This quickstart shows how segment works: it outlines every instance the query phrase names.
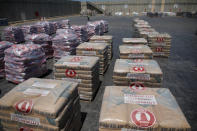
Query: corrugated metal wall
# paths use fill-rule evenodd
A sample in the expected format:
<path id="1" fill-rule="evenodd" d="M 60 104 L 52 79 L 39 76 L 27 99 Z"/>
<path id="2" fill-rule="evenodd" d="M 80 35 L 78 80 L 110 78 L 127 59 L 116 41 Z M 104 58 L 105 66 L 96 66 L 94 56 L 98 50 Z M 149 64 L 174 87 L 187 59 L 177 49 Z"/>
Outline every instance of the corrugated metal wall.
<path id="1" fill-rule="evenodd" d="M 95 0 L 94 3 L 108 11 L 112 13 L 113 14 L 116 12 L 123 12 L 123 14 L 135 12 L 151 11 L 155 11 L 157 12 L 161 11 L 170 12 L 168 11 L 176 12 L 181 11 L 188 12 L 197 11 L 197 0 L 110 0 L 103 2 L 104 1 Z M 84 6 L 82 3 L 82 8 L 86 8 Z"/>
<path id="2" fill-rule="evenodd" d="M 81 3 L 77 1 L 61 0 L 0 0 L 0 18 L 1 18 L 5 17 L 9 19 L 9 21 L 23 20 L 26 19 L 32 19 L 36 18 L 35 13 L 36 12 L 40 13 L 39 14 L 39 16 L 46 17 L 59 16 L 68 15 L 79 14 L 81 10 Z"/>

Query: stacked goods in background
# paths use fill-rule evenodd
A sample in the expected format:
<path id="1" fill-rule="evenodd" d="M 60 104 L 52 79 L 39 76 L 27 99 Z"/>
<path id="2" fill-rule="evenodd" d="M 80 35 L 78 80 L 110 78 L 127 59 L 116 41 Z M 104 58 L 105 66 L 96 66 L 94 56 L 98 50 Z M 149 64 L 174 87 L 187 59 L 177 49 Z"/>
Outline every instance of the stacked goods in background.
<path id="1" fill-rule="evenodd" d="M 99 21 L 103 24 L 103 32 L 106 33 L 107 33 L 109 29 L 108 25 L 109 27 L 109 23 L 107 21 L 103 20 Z"/>
<path id="2" fill-rule="evenodd" d="M 120 59 L 152 59 L 153 57 L 153 53 L 151 49 L 146 45 L 121 45 L 119 46 L 120 54 Z"/>
<path id="3" fill-rule="evenodd" d="M 99 59 L 98 57 L 86 56 L 64 56 L 66 57 L 62 57 L 58 62 L 54 64 L 54 75 L 55 79 L 71 81 L 78 82 L 79 84 L 78 89 L 80 97 L 80 99 L 85 100 L 91 101 L 94 97 L 97 90 L 99 86 L 100 81 L 99 78 Z"/>
<path id="4" fill-rule="evenodd" d="M 52 41 L 50 36 L 46 34 L 42 33 L 38 34 L 34 34 L 28 35 L 25 37 L 25 39 L 27 43 L 29 42 L 33 42 L 35 44 L 39 44 L 43 49 L 45 53 L 46 57 L 47 58 L 51 58 L 53 55 Z"/>
<path id="5" fill-rule="evenodd" d="M 61 20 L 56 22 L 57 26 L 57 29 L 67 29 L 71 27 L 70 22 L 70 20 L 66 19 L 68 20 Z"/>
<path id="6" fill-rule="evenodd" d="M 77 26 L 79 25 L 73 25 L 71 28 L 74 30 L 80 41 L 80 43 L 85 42 L 89 41 L 88 40 L 88 37 L 87 26 L 83 25 Z"/>
<path id="7" fill-rule="evenodd" d="M 23 31 L 18 27 L 10 26 L 8 27 L 3 30 L 2 37 L 4 41 L 8 41 L 13 43 L 16 44 L 24 42 L 24 38 Z"/>
<path id="8" fill-rule="evenodd" d="M 163 76 L 159 65 L 158 64 L 155 60 L 141 59 L 133 59 L 135 60 L 127 59 L 117 59 L 115 63 L 115 65 L 113 73 L 113 80 L 114 84 L 118 86 L 122 85 L 127 86 L 136 85 L 136 84 L 141 86 L 148 87 L 162 87 Z"/>
<path id="9" fill-rule="evenodd" d="M 154 30 L 156 29 L 150 28 L 149 29 L 143 28 L 139 28 L 136 35 L 137 37 L 144 38 L 147 40 L 148 40 L 148 35 L 151 34 L 157 34 L 159 33 Z"/>
<path id="10" fill-rule="evenodd" d="M 63 56 L 71 55 L 75 55 L 76 53 L 76 48 L 79 44 L 79 42 L 78 38 L 76 34 L 71 32 L 67 32 L 69 33 L 57 33 L 55 36 L 52 40 L 52 45 L 54 52 L 53 57 L 54 55 L 55 60 L 54 58 L 55 61 L 59 59 Z"/>
<path id="11" fill-rule="evenodd" d="M 150 43 L 148 43 L 151 48 L 153 52 L 153 56 L 168 57 L 169 57 L 170 53 L 171 43 L 171 36 L 169 34 L 165 33 L 161 33 L 157 34 L 149 34 L 148 37 L 148 42 Z"/>
<path id="12" fill-rule="evenodd" d="M 103 35 L 104 34 L 103 29 L 104 31 L 104 26 L 102 22 L 100 21 L 96 21 L 92 22 L 88 22 L 87 25 L 88 37 L 88 41 L 92 36 L 97 35 Z"/>
<path id="13" fill-rule="evenodd" d="M 150 29 L 152 27 L 149 25 L 143 24 L 145 25 L 141 24 L 135 24 L 134 27 L 134 34 L 139 34 L 138 31 L 140 28 L 146 29 Z"/>
<path id="14" fill-rule="evenodd" d="M 57 27 L 56 22 L 43 21 L 39 21 L 41 22 L 38 22 L 32 25 L 23 25 L 19 27 L 22 31 L 25 38 L 28 34 L 35 34 L 44 33 L 50 35 L 55 34 L 57 29 Z"/>
<path id="15" fill-rule="evenodd" d="M 24 25 L 20 26 L 20 27 L 23 33 L 24 37 L 24 38 L 29 34 L 30 34 L 31 25 Z"/>
<path id="16" fill-rule="evenodd" d="M 102 36 L 94 35 L 94 36 L 90 38 L 90 42 L 103 42 L 108 44 L 108 60 L 111 60 L 113 55 L 113 37 L 110 35 L 106 35 Z"/>
<path id="17" fill-rule="evenodd" d="M 13 45 L 14 44 L 6 41 L 1 41 L 0 44 L 0 78 L 4 77 L 5 76 L 4 63 L 4 52 L 5 50 Z"/>
<path id="18" fill-rule="evenodd" d="M 77 83 L 70 82 L 57 80 L 43 79 L 32 78 L 20 84 L 14 88 L 0 99 L 0 116 L 1 124 L 4 130 L 9 131 L 34 131 L 32 130 L 41 131 L 79 131 L 81 124 L 81 118 L 79 97 L 77 87 Z"/>
<path id="19" fill-rule="evenodd" d="M 122 39 L 123 45 L 148 45 L 148 43 L 146 39 L 142 38 L 124 38 Z"/>
<path id="20" fill-rule="evenodd" d="M 103 43 L 102 41 L 102 43 L 90 42 L 86 42 L 81 44 L 77 47 L 77 55 L 84 56 L 95 56 L 99 57 L 100 69 L 100 74 L 103 75 L 104 75 L 104 73 L 106 70 L 108 66 L 108 45 L 107 43 Z"/>
<path id="21" fill-rule="evenodd" d="M 31 35 L 33 33 L 39 34 L 40 33 L 45 33 L 49 35 L 51 35 L 55 33 L 56 32 L 55 28 L 56 29 L 54 24 L 50 22 L 46 21 L 40 21 L 42 22 L 38 22 L 32 25 L 31 26 L 30 31 Z"/>
<path id="22" fill-rule="evenodd" d="M 4 51 L 5 55 L 5 59 L 4 57 L 5 62 L 5 66 L 6 80 L 10 81 L 14 83 L 18 83 L 22 82 L 27 79 L 33 77 L 39 77 L 46 73 L 47 71 L 46 61 L 46 57 L 44 51 L 40 45 L 34 44 L 16 44 L 18 45 L 13 45 L 9 48 Z"/>
<path id="23" fill-rule="evenodd" d="M 190 131 L 191 128 L 179 106 L 176 101 L 174 97 L 168 89 L 164 88 L 133 88 L 125 86 L 107 86 L 104 93 L 101 110 L 100 114 L 99 127 L 99 131 L 139 131 Z"/>
<path id="24" fill-rule="evenodd" d="M 148 25 L 149 23 L 148 22 L 144 20 L 139 20 L 141 19 L 138 18 L 134 19 L 133 23 L 133 27 L 135 24 L 144 24 Z"/>

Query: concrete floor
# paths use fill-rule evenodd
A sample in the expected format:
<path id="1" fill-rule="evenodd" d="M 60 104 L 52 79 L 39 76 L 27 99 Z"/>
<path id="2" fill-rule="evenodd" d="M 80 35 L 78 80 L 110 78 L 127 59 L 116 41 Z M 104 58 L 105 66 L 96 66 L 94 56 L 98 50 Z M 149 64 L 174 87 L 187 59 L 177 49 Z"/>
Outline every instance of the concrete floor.
<path id="1" fill-rule="evenodd" d="M 192 128 L 192 131 L 197 131 L 197 95 L 197 40 L 197 36 L 194 34 L 197 29 L 197 19 L 191 18 L 168 17 L 160 18 L 155 18 L 141 17 L 148 21 L 150 25 L 160 32 L 166 32 L 172 35 L 172 40 L 171 55 L 168 59 L 164 58 L 157 58 L 160 65 L 164 74 L 164 78 L 163 85 L 164 88 L 169 88 L 176 99 Z M 119 57 L 118 47 L 121 43 L 122 38 L 127 37 L 132 37 L 133 34 L 132 21 L 133 18 L 129 17 L 106 17 L 100 16 L 98 17 L 91 17 L 91 20 L 95 20 L 104 19 L 109 22 L 110 28 L 109 34 L 114 36 L 114 55 L 111 63 L 109 67 L 104 76 L 104 80 L 101 84 L 100 88 L 93 102 L 89 103 L 85 102 L 81 102 L 82 111 L 83 119 L 83 125 L 80 131 L 98 131 L 98 125 L 100 109 L 102 101 L 103 94 L 105 87 L 109 85 L 113 85 L 112 77 L 115 60 Z M 6 81 L 2 79 L 0 81 L 0 89 L 2 90 L 1 97 L 7 92 L 12 89 L 15 85 Z M 83 17 L 70 17 L 71 24 L 84 24 L 87 22 L 87 18 Z M 52 71 L 52 60 L 48 60 L 48 68 Z M 48 78 L 52 78 L 52 72 L 45 77 Z"/>

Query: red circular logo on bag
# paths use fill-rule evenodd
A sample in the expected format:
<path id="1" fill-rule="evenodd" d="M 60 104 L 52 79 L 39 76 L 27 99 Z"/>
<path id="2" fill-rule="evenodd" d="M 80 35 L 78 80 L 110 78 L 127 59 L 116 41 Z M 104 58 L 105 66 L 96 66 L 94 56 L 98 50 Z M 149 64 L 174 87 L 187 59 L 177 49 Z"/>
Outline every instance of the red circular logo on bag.
<path id="1" fill-rule="evenodd" d="M 68 69 L 65 71 L 65 75 L 68 77 L 71 77 L 72 78 L 76 76 L 76 74 L 75 70 Z"/>
<path id="2" fill-rule="evenodd" d="M 145 90 L 145 88 L 143 84 L 139 83 L 131 83 L 133 84 L 129 84 L 131 85 L 129 86 L 131 90 L 138 90 L 136 91 L 140 90 L 138 91 L 142 90 Z"/>
<path id="3" fill-rule="evenodd" d="M 32 109 L 33 105 L 33 104 L 32 100 L 22 100 L 18 102 L 15 104 L 15 109 L 20 112 L 25 113 L 30 113 Z"/>
<path id="4" fill-rule="evenodd" d="M 69 61 L 74 62 L 78 62 L 83 58 L 78 56 L 76 57 L 74 57 Z"/>
<path id="5" fill-rule="evenodd" d="M 21 127 L 19 131 L 33 131 L 33 129 L 26 127 Z"/>
<path id="6" fill-rule="evenodd" d="M 132 112 L 131 113 L 131 121 L 137 126 L 143 128 L 147 128 L 153 126 L 155 123 L 156 119 L 153 113 L 145 109 L 137 109 Z"/>
<path id="7" fill-rule="evenodd" d="M 133 70 L 139 72 L 143 72 L 144 71 L 144 67 L 133 67 Z"/>

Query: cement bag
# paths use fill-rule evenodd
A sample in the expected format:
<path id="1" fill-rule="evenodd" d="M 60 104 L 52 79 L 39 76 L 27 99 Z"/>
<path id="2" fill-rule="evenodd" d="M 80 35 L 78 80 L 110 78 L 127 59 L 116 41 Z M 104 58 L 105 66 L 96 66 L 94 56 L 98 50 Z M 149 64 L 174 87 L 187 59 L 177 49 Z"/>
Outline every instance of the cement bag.
<path id="1" fill-rule="evenodd" d="M 191 128 L 183 114 L 174 97 L 170 92 L 169 89 L 163 88 L 131 88 L 124 86 L 109 86 L 105 88 L 100 115 L 99 124 L 99 131 L 125 131 L 129 130 L 129 131 L 133 129 L 134 131 L 138 130 L 149 131 L 161 131 L 168 130 L 179 131 L 181 130 L 186 131 L 190 131 Z"/>

